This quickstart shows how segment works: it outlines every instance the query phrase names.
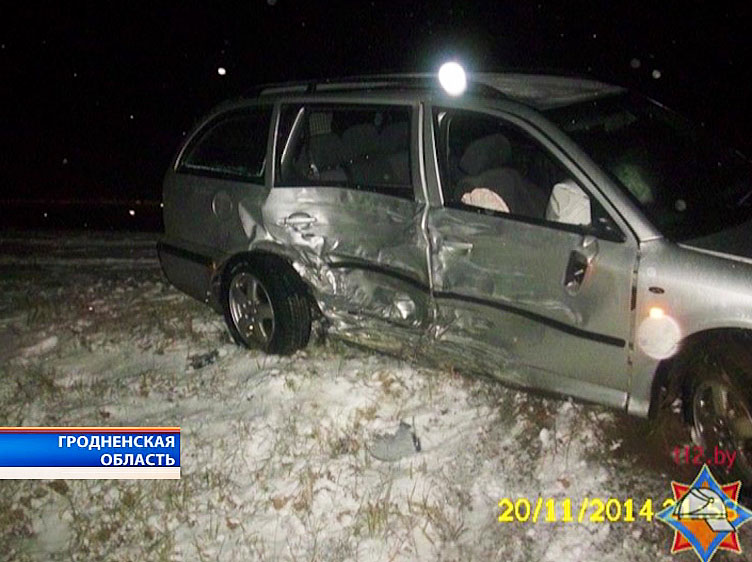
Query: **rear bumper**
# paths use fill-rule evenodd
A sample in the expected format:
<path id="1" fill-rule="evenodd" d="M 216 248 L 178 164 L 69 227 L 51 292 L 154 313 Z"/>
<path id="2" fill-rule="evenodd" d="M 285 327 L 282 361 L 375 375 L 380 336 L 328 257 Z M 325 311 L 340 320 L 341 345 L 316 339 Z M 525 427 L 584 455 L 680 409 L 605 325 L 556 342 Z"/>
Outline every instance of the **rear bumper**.
<path id="1" fill-rule="evenodd" d="M 216 307 L 215 300 L 212 291 L 212 282 L 216 269 L 216 263 L 213 257 L 193 248 L 189 248 L 184 245 L 164 240 L 160 240 L 157 245 L 157 250 L 162 270 L 169 281 L 177 288 L 189 295 L 203 302 Z"/>

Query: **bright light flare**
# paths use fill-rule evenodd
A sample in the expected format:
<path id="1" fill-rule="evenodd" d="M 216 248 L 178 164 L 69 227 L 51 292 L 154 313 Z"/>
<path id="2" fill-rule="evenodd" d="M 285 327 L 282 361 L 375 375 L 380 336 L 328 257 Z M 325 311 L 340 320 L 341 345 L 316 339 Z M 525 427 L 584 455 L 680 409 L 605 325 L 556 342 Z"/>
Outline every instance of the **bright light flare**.
<path id="1" fill-rule="evenodd" d="M 439 81 L 441 85 L 448 94 L 452 96 L 459 96 L 466 90 L 467 84 L 466 74 L 463 68 L 459 63 L 453 61 L 445 63 L 440 67 L 438 75 Z"/>
<path id="2" fill-rule="evenodd" d="M 678 322 L 660 307 L 651 307 L 648 317 L 644 318 L 637 328 L 636 338 L 639 348 L 649 357 L 660 360 L 666 359 L 674 355 L 678 350 L 682 336 L 682 332 Z"/>
<path id="3" fill-rule="evenodd" d="M 655 306 L 657 307 L 651 307 L 649 311 L 649 317 L 653 319 L 659 319 L 664 318 L 665 314 L 665 311 L 660 307 Z"/>
<path id="4" fill-rule="evenodd" d="M 217 69 L 217 73 L 221 76 L 225 76 L 226 74 L 226 70 L 224 67 L 220 67 Z"/>

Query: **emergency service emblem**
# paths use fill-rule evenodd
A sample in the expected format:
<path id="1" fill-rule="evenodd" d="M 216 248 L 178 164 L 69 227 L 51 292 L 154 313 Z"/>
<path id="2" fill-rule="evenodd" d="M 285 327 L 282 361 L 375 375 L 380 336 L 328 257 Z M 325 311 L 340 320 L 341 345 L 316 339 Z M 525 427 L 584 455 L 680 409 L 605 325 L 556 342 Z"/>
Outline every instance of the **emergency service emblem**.
<path id="1" fill-rule="evenodd" d="M 737 502 L 741 488 L 741 482 L 737 481 L 731 484 L 721 485 L 715 480 L 707 465 L 703 465 L 695 480 L 689 485 L 671 481 L 674 502 L 655 515 L 658 519 L 671 527 L 675 531 L 671 550 L 673 554 L 693 549 L 701 561 L 706 562 L 712 559 L 718 550 L 727 550 L 741 554 L 742 550 L 737 533 L 738 529 L 752 517 L 752 512 Z"/>

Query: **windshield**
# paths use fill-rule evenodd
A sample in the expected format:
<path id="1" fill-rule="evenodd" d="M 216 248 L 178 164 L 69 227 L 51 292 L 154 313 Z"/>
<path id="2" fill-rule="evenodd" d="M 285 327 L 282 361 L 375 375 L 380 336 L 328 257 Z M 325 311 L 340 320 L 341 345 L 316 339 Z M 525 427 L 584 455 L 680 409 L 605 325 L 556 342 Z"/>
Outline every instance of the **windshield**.
<path id="1" fill-rule="evenodd" d="M 545 114 L 558 125 L 594 159 L 631 197 L 665 236 L 679 241 L 711 234 L 742 223 L 752 217 L 752 165 L 741 154 L 724 147 L 709 137 L 706 132 L 677 114 L 647 99 L 627 93 L 549 110 Z"/>

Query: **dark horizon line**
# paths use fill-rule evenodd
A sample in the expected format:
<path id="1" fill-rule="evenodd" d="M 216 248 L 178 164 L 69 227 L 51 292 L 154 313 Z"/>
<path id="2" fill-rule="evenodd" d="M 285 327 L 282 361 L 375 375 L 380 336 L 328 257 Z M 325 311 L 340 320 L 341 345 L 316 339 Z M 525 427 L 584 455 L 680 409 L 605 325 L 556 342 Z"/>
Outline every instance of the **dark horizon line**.
<path id="1" fill-rule="evenodd" d="M 0 199 L 0 205 L 129 205 L 152 206 L 159 206 L 163 202 L 160 200 L 146 199 L 102 199 L 98 200 L 94 199 L 33 199 L 13 198 L 11 199 Z"/>

